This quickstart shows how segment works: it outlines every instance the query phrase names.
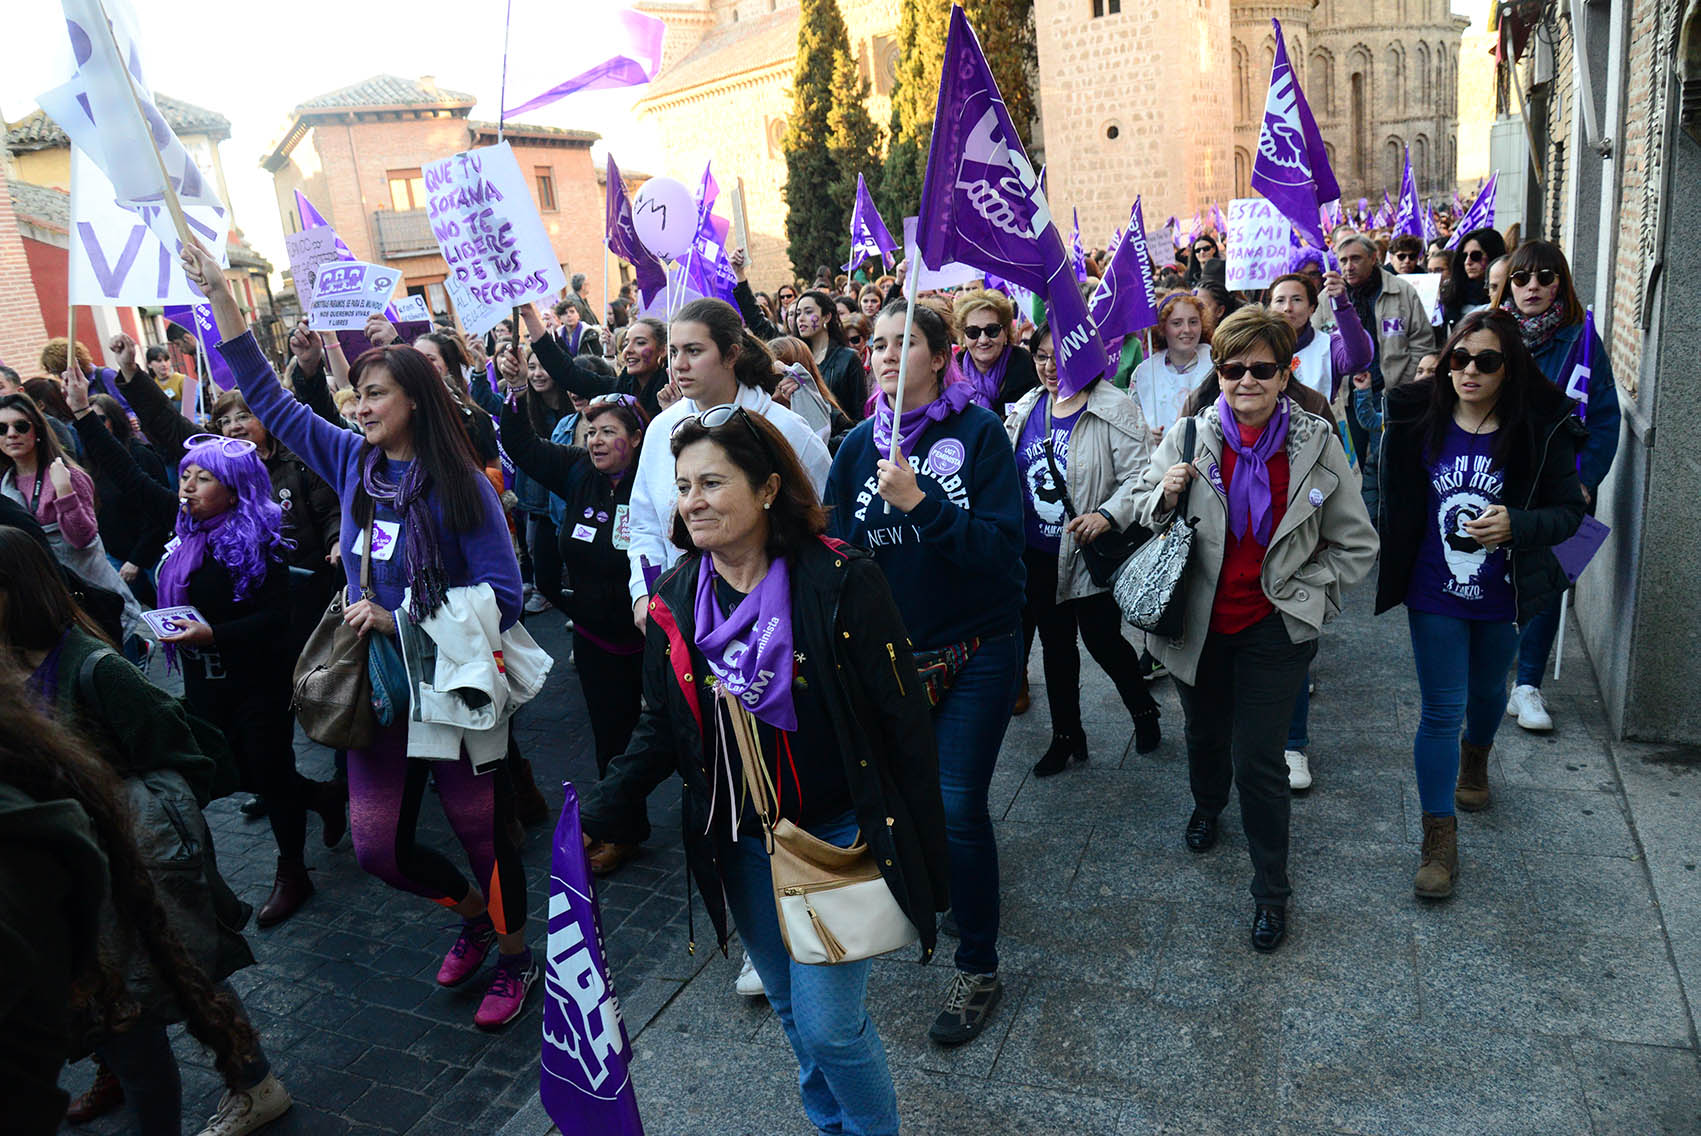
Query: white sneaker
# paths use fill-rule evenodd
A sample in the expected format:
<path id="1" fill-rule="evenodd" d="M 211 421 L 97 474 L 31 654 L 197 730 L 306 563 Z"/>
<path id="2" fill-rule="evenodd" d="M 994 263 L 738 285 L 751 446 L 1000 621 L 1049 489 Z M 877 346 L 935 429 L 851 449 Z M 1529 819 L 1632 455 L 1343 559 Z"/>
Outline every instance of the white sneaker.
<path id="1" fill-rule="evenodd" d="M 251 1089 L 243 1091 L 228 1090 L 221 1099 L 217 1110 L 199 1136 L 241 1136 L 255 1131 L 281 1116 L 292 1107 L 293 1100 L 274 1074 L 269 1074 L 260 1084 Z"/>
<path id="2" fill-rule="evenodd" d="M 1540 688 L 1529 685 L 1519 685 L 1514 687 L 1508 702 L 1508 714 L 1515 714 L 1519 726 L 1526 730 L 1534 732 L 1545 732 L 1553 730 L 1553 720 L 1547 708 Z"/>
<path id="3" fill-rule="evenodd" d="M 752 998 L 765 996 L 765 989 L 761 978 L 755 968 L 750 956 L 746 952 L 740 972 L 735 982 L 735 992 L 743 997 Z"/>
<path id="4" fill-rule="evenodd" d="M 547 598 L 540 592 L 534 592 L 524 601 L 524 611 L 529 614 L 537 614 L 547 611 L 552 606 Z"/>
<path id="5" fill-rule="evenodd" d="M 1303 791 L 1312 786 L 1313 780 L 1309 767 L 1307 755 L 1301 751 L 1289 749 L 1284 751 L 1284 756 L 1288 769 L 1288 778 L 1291 791 Z"/>

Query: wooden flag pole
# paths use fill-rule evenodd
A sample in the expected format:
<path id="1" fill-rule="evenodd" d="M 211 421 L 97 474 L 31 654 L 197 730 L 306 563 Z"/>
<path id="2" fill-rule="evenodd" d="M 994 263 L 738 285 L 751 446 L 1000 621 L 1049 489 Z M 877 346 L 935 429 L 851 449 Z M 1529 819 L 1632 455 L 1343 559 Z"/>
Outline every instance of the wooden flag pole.
<path id="1" fill-rule="evenodd" d="M 164 203 L 180 240 L 185 246 L 195 243 L 182 207 L 165 165 L 161 148 L 156 145 L 151 147 L 161 179 Z M 142 105 L 136 77 L 124 63 L 122 48 L 117 39 L 116 32 L 104 8 L 103 0 L 97 0 L 102 19 L 106 25 L 116 61 L 128 80 L 127 84 L 142 132 L 151 138 L 152 130 Z"/>
<path id="2" fill-rule="evenodd" d="M 76 338 L 75 303 L 69 298 L 69 261 L 67 267 L 67 371 L 76 365 L 75 354 Z M 70 165 L 71 172 L 68 178 L 74 187 L 75 158 L 72 153 Z M 73 191 L 68 195 L 73 203 L 76 199 Z"/>
<path id="3" fill-rule="evenodd" d="M 744 205 L 744 192 L 742 178 L 736 177 L 733 198 L 733 214 L 734 226 L 738 241 L 746 256 L 746 268 L 750 265 L 751 259 L 747 224 Z"/>
<path id="4" fill-rule="evenodd" d="M 1565 638 L 1566 623 L 1569 606 L 1569 587 L 1562 595 L 1559 616 L 1559 622 L 1557 632 L 1557 641 L 1554 659 L 1554 678 L 1557 682 L 1561 677 Z"/>

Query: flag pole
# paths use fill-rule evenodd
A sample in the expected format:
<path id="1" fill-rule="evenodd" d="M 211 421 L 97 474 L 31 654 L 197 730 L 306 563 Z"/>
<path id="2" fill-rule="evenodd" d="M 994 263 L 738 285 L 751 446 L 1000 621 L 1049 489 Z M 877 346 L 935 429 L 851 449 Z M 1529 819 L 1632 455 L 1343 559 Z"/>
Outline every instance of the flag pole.
<path id="1" fill-rule="evenodd" d="M 161 149 L 157 145 L 150 148 L 154 154 L 163 190 L 163 199 L 180 241 L 186 245 L 194 243 L 186 218 L 167 171 Z M 127 78 L 127 85 L 143 133 L 151 137 L 152 132 L 137 89 L 137 79 L 126 64 L 111 21 L 105 10 L 103 0 L 97 0 L 102 20 L 106 25 L 116 60 Z"/>
<path id="2" fill-rule="evenodd" d="M 504 139 L 504 134 L 506 107 L 505 102 L 507 71 L 510 40 L 512 0 L 506 0 L 504 21 L 504 48 L 499 93 L 499 112 L 497 138 L 499 145 Z"/>
<path id="3" fill-rule="evenodd" d="M 75 303 L 71 301 L 69 294 L 69 270 L 67 272 L 67 371 L 76 366 L 75 357 Z M 76 165 L 74 154 L 71 154 L 69 181 L 72 187 L 68 197 L 75 202 L 74 185 L 74 172 Z M 71 146 L 75 146 L 74 141 Z"/>
<path id="4" fill-rule="evenodd" d="M 751 262 L 748 228 L 745 215 L 743 182 L 741 177 L 736 177 L 733 198 L 733 221 L 740 245 L 745 253 L 747 270 Z"/>
<path id="5" fill-rule="evenodd" d="M 1554 661 L 1554 678 L 1557 682 L 1561 676 L 1565 639 L 1565 632 L 1569 602 L 1570 589 L 1568 588 L 1562 595 L 1559 614 L 1559 620 Z"/>
<path id="6" fill-rule="evenodd" d="M 900 443 L 900 429 L 906 385 L 909 352 L 912 338 L 914 311 L 921 268 L 918 239 L 918 246 L 905 281 L 905 295 L 906 307 L 897 384 L 892 405 L 892 429 L 888 457 L 892 463 L 899 464 L 902 458 Z M 883 501 L 883 513 L 890 515 L 891 502 Z"/>

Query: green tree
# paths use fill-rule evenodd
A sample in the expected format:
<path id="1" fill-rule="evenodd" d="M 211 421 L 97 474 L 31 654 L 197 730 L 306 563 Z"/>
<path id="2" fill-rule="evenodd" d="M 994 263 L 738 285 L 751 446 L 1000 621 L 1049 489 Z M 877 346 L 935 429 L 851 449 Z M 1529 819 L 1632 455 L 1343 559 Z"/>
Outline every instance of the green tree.
<path id="1" fill-rule="evenodd" d="M 797 275 L 811 280 L 818 266 L 842 263 L 848 247 L 849 198 L 841 195 L 842 172 L 832 144 L 831 129 L 836 114 L 846 129 L 843 145 L 854 148 L 857 129 L 838 108 L 848 89 L 837 85 L 846 75 L 856 76 L 846 28 L 836 0 L 800 0 L 799 34 L 793 85 L 793 103 L 784 146 L 787 174 L 784 196 L 787 207 L 788 254 Z M 850 173 L 853 195 L 855 170 Z M 873 134 L 870 122 L 864 134 Z"/>
<path id="2" fill-rule="evenodd" d="M 882 174 L 882 133 L 867 111 L 869 81 L 861 76 L 847 49 L 834 55 L 833 87 L 842 96 L 832 102 L 828 115 L 827 149 L 838 172 L 831 193 L 832 206 L 842 217 L 836 251 L 827 263 L 842 266 L 848 253 L 850 223 L 854 206 L 858 173 L 863 175 L 871 194 L 879 194 Z"/>
<path id="3" fill-rule="evenodd" d="M 981 46 L 1012 121 L 1025 150 L 1031 148 L 1032 125 L 1036 112 L 1032 81 L 1037 72 L 1037 52 L 1032 0 L 962 0 L 965 13 L 980 38 Z"/>

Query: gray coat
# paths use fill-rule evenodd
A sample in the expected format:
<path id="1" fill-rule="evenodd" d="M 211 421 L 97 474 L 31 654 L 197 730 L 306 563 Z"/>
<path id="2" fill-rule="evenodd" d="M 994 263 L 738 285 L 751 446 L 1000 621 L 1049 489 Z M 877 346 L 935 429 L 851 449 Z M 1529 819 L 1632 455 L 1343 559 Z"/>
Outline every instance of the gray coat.
<path id="1" fill-rule="evenodd" d="M 1341 589 L 1366 577 L 1376 558 L 1378 540 L 1340 442 L 1328 422 L 1293 405 L 1286 447 L 1290 478 L 1286 512 L 1272 534 L 1260 573 L 1264 593 L 1282 615 L 1289 639 L 1295 643 L 1317 639 L 1324 624 L 1341 610 Z M 1186 576 L 1185 623 L 1180 638 L 1148 637 L 1148 647 L 1180 681 L 1194 684 L 1226 551 L 1227 501 L 1220 474 L 1224 444 L 1219 412 L 1214 404 L 1194 415 L 1198 425 L 1194 465 L 1199 474 L 1191 484 L 1186 509 L 1195 526 L 1194 549 Z M 1155 532 L 1169 526 L 1175 515 L 1164 508 L 1163 476 L 1180 459 L 1186 431 L 1171 428 L 1135 488 L 1138 521 Z"/>
<path id="2" fill-rule="evenodd" d="M 1086 405 L 1071 434 L 1064 476 L 1070 500 L 1079 514 L 1102 509 L 1120 530 L 1136 523 L 1136 483 L 1151 458 L 1151 433 L 1136 398 L 1106 382 L 1098 381 L 1091 386 Z M 1062 603 L 1108 590 L 1094 583 L 1079 552 L 1074 534 L 1065 530 L 1060 540 L 1057 602 Z M 1031 413 L 1046 413 L 1041 400 L 1048 396 L 1042 386 L 1024 394 L 1004 423 L 1014 448 Z"/>

